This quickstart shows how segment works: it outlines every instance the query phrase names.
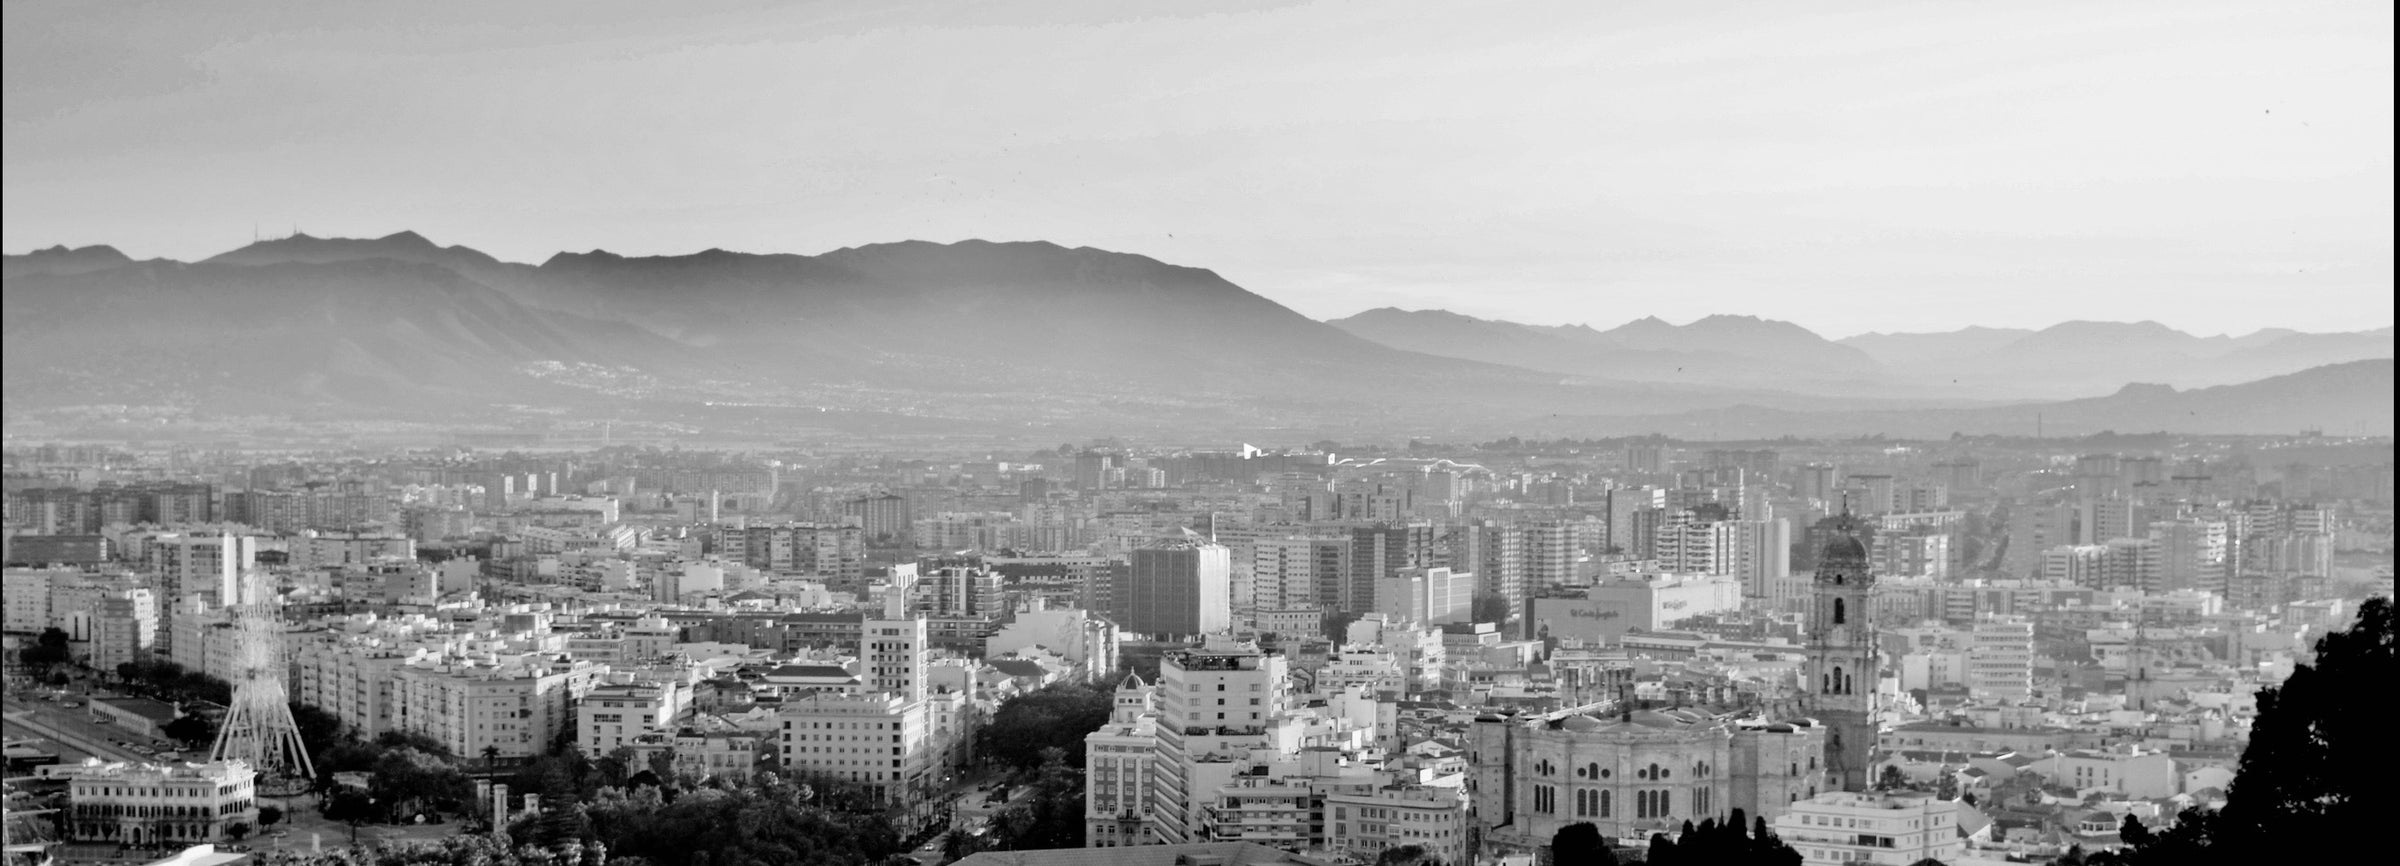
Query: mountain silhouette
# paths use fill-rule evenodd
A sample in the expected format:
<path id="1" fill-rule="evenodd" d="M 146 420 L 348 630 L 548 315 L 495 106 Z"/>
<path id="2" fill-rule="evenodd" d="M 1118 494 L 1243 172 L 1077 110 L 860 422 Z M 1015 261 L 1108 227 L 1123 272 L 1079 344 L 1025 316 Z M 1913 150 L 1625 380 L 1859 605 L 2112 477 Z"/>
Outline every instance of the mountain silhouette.
<path id="1" fill-rule="evenodd" d="M 2196 338 L 2150 323 L 2071 323 L 2043 331 L 1874 336 L 1835 344 L 1793 323 L 1722 314 L 1679 326 L 1649 317 L 1609 329 L 1533 326 L 1432 311 L 1373 310 L 1330 323 L 1314 321 L 1211 272 L 1139 255 L 1040 242 L 894 242 L 802 255 L 708 250 L 684 255 L 626 256 L 603 250 L 563 252 L 529 265 L 402 232 L 371 239 L 292 237 L 261 241 L 199 262 L 134 261 L 110 247 L 54 248 L 6 258 L 6 393 L 11 412 L 96 404 L 167 405 L 262 413 L 304 410 L 338 417 L 481 417 L 533 408 L 622 412 L 775 431 L 843 416 L 971 431 L 1034 424 L 1181 431 L 1305 426 L 1330 433 L 1492 431 L 1521 418 L 1691 419 L 1712 411 L 1726 418 L 1881 418 L 1895 424 L 1972 416 L 2011 392 L 1993 378 L 2039 374 L 2043 393 L 2111 394 L 2094 412 L 2148 418 L 2138 395 L 2112 394 L 2129 380 L 2192 387 L 2179 373 L 2283 375 L 2294 365 L 2390 355 L 2391 331 Z M 1873 352 L 1915 352 L 1913 364 L 1879 364 Z"/>
<path id="2" fill-rule="evenodd" d="M 1440 310 L 1407 311 L 1381 307 L 1328 323 L 1345 331 L 1388 346 L 1439 355 L 1601 379 L 1690 384 L 1709 383 L 1758 388 L 1793 388 L 1816 392 L 1872 394 L 1875 390 L 1860 383 L 1880 373 L 1874 360 L 1857 349 L 1833 344 L 1794 324 L 1742 316 L 1711 316 L 1681 327 L 1648 317 L 1603 332 L 1584 326 L 1547 327 L 1475 318 Z"/>

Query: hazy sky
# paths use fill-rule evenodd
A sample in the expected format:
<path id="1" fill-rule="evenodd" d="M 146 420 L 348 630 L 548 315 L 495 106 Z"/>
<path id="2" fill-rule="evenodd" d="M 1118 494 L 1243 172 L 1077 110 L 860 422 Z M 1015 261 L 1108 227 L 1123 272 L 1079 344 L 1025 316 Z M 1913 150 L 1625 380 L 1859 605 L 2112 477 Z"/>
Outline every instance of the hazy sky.
<path id="1" fill-rule="evenodd" d="M 808 252 L 900 239 L 1048 239 L 1204 267 L 1319 319 L 1379 306 L 1428 307 L 1548 324 L 1743 313 L 1793 320 L 1824 333 L 2045 325 L 2069 318 L 2152 319 L 2204 334 L 2276 326 L 2343 331 L 2393 321 L 2393 12 L 2391 2 L 1650 3 L 531 3 L 9 3 L 5 8 L 5 249 L 109 242 L 136 256 L 201 257 L 249 242 L 254 224 L 321 235 L 379 235 L 403 229 L 526 262 L 563 250 Z"/>

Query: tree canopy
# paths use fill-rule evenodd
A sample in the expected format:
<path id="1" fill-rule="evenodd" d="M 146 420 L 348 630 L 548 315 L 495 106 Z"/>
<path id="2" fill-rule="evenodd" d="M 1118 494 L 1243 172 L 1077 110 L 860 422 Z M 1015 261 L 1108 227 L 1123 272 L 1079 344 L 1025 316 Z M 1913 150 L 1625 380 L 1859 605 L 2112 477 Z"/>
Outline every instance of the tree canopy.
<path id="1" fill-rule="evenodd" d="M 1687 822 L 1679 838 L 1671 841 L 1662 834 L 1652 836 L 1652 846 L 1646 862 L 1658 866 L 1796 866 L 1804 861 L 1799 852 L 1784 843 L 1769 830 L 1763 820 L 1751 822 L 1743 810 L 1735 809 L 1721 825 L 1712 818 L 1693 825 Z"/>
<path id="2" fill-rule="evenodd" d="M 1105 725 L 1113 709 L 1114 684 L 1058 683 L 1002 702 L 990 721 L 976 734 L 977 751 L 985 760 L 1023 773 L 1040 769 L 1047 749 L 1061 749 L 1067 766 L 1079 770 L 1083 765 L 1083 737 Z"/>
<path id="3" fill-rule="evenodd" d="M 1588 822 L 1579 822 L 1562 828 L 1554 835 L 1551 842 L 1552 862 L 1555 866 L 1616 866 L 1618 860 L 1596 825 Z"/>
<path id="4" fill-rule="evenodd" d="M 1032 795 L 1026 803 L 1011 806 L 992 817 L 994 844 L 1000 848 L 1014 850 L 1058 848 L 1081 848 L 1084 844 L 1084 783 L 1082 771 L 1067 765 L 1064 751 L 1054 748 L 1045 750 Z"/>
<path id="5" fill-rule="evenodd" d="M 2391 813 L 2393 797 L 2380 762 L 2357 757 L 2376 754 L 2383 736 L 2381 714 L 2358 711 L 2361 697 L 2379 694 L 2398 678 L 2392 600 L 2380 596 L 2362 602 L 2357 620 L 2347 629 L 2325 635 L 2316 645 L 2314 663 L 2299 665 L 2285 682 L 2258 693 L 2258 716 L 2221 811 L 2187 809 L 2164 831 L 2128 821 L 2125 848 L 2090 855 L 2084 861 L 2095 866 L 2136 866 L 2265 862 L 2287 857 L 2294 843 L 2325 851 L 2371 851 L 2383 846 L 2376 822 Z"/>

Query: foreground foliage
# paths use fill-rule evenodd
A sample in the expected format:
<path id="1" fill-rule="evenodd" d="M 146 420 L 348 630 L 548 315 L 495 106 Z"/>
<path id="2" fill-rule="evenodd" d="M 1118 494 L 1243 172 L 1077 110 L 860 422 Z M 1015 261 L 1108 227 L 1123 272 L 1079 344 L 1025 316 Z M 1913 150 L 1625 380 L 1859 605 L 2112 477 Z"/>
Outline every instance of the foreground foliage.
<path id="1" fill-rule="evenodd" d="M 2187 810 L 2163 832 L 2128 821 L 2124 849 L 2060 861 L 2088 866 L 2170 866 L 2269 862 L 2288 857 L 2294 843 L 2325 852 L 2366 852 L 2385 847 L 2376 822 L 2392 813 L 2392 788 L 2383 776 L 2384 762 L 2359 757 L 2376 754 L 2383 743 L 2383 716 L 2368 709 L 2374 697 L 2400 679 L 2400 665 L 2396 665 L 2394 613 L 2391 599 L 2376 597 L 2362 603 L 2357 621 L 2347 630 L 2328 634 L 2316 645 L 2316 662 L 2298 666 L 2286 682 L 2258 694 L 2259 715 L 2221 811 Z"/>

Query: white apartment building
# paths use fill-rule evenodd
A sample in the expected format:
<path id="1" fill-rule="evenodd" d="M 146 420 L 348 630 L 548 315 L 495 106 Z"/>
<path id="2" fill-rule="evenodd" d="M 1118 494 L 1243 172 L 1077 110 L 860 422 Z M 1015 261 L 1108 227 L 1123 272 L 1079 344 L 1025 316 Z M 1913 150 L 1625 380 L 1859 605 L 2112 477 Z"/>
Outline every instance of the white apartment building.
<path id="1" fill-rule="evenodd" d="M 2041 578 L 2047 581 L 2085 587 L 2100 587 L 2106 571 L 2109 548 L 2102 545 L 2059 545 L 2047 549 L 2043 554 Z"/>
<path id="2" fill-rule="evenodd" d="M 28 569 L 10 568 L 0 573 L 0 610 L 4 610 L 4 620 L 0 620 L 0 629 L 12 633 L 36 634 L 52 626 L 52 584 L 73 581 L 80 575 L 77 571 L 62 569 Z"/>
<path id="3" fill-rule="evenodd" d="M 1953 863 L 1964 848 L 1956 829 L 1957 805 L 1923 793 L 1878 794 L 1835 791 L 1823 793 L 1791 804 L 1773 823 L 1775 834 L 1802 855 L 1805 866 L 1850 866 L 1854 864 L 1886 864 L 1904 866 L 1929 858 Z"/>
<path id="4" fill-rule="evenodd" d="M 1382 850 L 1413 845 L 1420 846 L 1441 863 L 1468 863 L 1469 799 L 1461 786 L 1394 784 L 1324 795 L 1324 847 L 1371 862 Z"/>
<path id="5" fill-rule="evenodd" d="M 2101 791 L 2133 798 L 2152 799 L 2170 797 L 2180 792 L 2178 772 L 2173 758 L 2164 752 L 2143 750 L 2132 743 L 2108 749 L 2073 749 L 2054 753 L 2036 762 L 2030 769 L 2042 774 L 2044 778 L 2085 792 Z"/>
<path id="6" fill-rule="evenodd" d="M 1457 571 L 1444 567 L 1400 569 L 1394 576 L 1377 578 L 1376 599 L 1379 611 L 1386 614 L 1392 621 L 1422 624 L 1445 624 L 1465 621 L 1471 613 L 1471 603 L 1478 578 L 1471 572 Z"/>
<path id="7" fill-rule="evenodd" d="M 1974 699 L 2013 702 L 2031 698 L 2035 652 L 2035 629 L 2030 621 L 2022 617 L 1983 616 L 1973 625 L 1971 646 L 1968 651 L 1966 685 Z"/>
<path id="8" fill-rule="evenodd" d="M 1303 850 L 1317 841 L 1311 818 L 1317 814 L 1311 803 L 1316 793 L 1307 777 L 1294 775 L 1272 776 L 1264 765 L 1236 774 L 1206 797 L 1198 799 L 1195 807 L 1202 814 L 1202 838 L 1208 841 L 1241 841 L 1287 850 Z"/>
<path id="9" fill-rule="evenodd" d="M 911 802 L 927 791 L 929 740 L 923 701 L 912 701 L 890 691 L 854 695 L 819 693 L 788 702 L 777 713 L 780 724 L 782 765 L 786 773 L 817 785 L 846 783 L 860 787 L 877 802 L 895 804 Z"/>
<path id="10" fill-rule="evenodd" d="M 1254 644 L 1211 635 L 1201 647 L 1165 653 L 1158 688 L 1157 758 L 1153 775 L 1152 828 L 1161 841 L 1178 844 L 1197 840 L 1203 816 L 1196 805 L 1199 794 L 1231 779 L 1232 759 L 1255 750 L 1298 746 L 1295 738 L 1272 737 L 1269 732 L 1285 720 L 1291 682 L 1285 657 L 1264 653 Z"/>
<path id="11" fill-rule="evenodd" d="M 601 755 L 628 744 L 636 737 L 665 730 L 673 723 L 677 705 L 674 695 L 678 685 L 671 683 L 611 682 L 595 686 L 576 703 L 578 742 L 587 755 Z M 624 679 L 624 675 L 611 675 L 616 679 Z"/>
<path id="12" fill-rule="evenodd" d="M 499 761 L 520 761 L 545 752 L 551 741 L 573 722 L 572 703 L 596 683 L 606 668 L 579 661 L 549 661 L 537 655 L 483 663 L 454 660 L 421 662 L 398 667 L 391 676 L 391 728 L 426 735 L 462 758 L 479 759 L 488 747 Z"/>
<path id="13" fill-rule="evenodd" d="M 879 803 L 914 805 L 919 821 L 933 814 L 928 794 L 937 780 L 941 745 L 934 742 L 934 715 L 927 697 L 929 675 L 926 654 L 929 644 L 926 620 L 905 614 L 914 569 L 896 569 L 882 616 L 864 619 L 859 648 L 861 688 L 855 695 L 821 691 L 789 702 L 779 711 L 782 765 L 787 772 L 822 783 L 856 785 Z"/>
<path id="14" fill-rule="evenodd" d="M 288 653 L 292 671 L 288 685 L 291 699 L 334 715 L 369 740 L 392 728 L 394 675 L 401 667 L 438 657 L 439 648 L 409 646 L 372 639 L 296 640 Z"/>
<path id="15" fill-rule="evenodd" d="M 93 633 L 90 644 L 90 664 L 97 669 L 110 671 L 125 663 L 147 660 L 160 635 L 160 612 L 155 595 L 148 588 L 114 589 L 103 595 L 93 613 Z"/>
<path id="16" fill-rule="evenodd" d="M 2228 569 L 2229 542 L 2227 525 L 2224 521 L 2186 518 L 2176 520 L 2155 522 L 2149 525 L 2149 537 L 2159 544 L 2159 561 L 2156 587 L 2144 586 L 2157 591 L 2200 590 L 2223 593 Z"/>
<path id="17" fill-rule="evenodd" d="M 702 731 L 683 729 L 674 736 L 675 764 L 677 771 L 699 778 L 724 778 L 738 781 L 749 777 L 762 758 L 774 756 L 775 752 L 772 734 L 746 730 Z"/>
<path id="18" fill-rule="evenodd" d="M 89 759 L 69 776 L 69 803 L 65 823 L 68 839 L 86 842 L 114 842 L 132 845 L 168 844 L 191 845 L 224 838 L 227 828 L 238 823 L 257 828 L 257 812 L 253 786 L 255 773 L 247 763 L 238 761 L 169 765 L 110 763 Z"/>
<path id="19" fill-rule="evenodd" d="M 1736 575 L 1742 552 L 1740 529 L 1729 521 L 1706 522 L 1672 523 L 1660 526 L 1655 530 L 1654 547 L 1659 569 L 1666 572 L 1711 575 Z"/>
<path id="20" fill-rule="evenodd" d="M 290 566 L 297 569 L 359 565 L 386 560 L 414 561 L 416 553 L 415 539 L 405 535 L 368 532 L 343 532 L 309 530 L 282 539 L 288 551 Z"/>
<path id="21" fill-rule="evenodd" d="M 1963 685 L 1966 681 L 1967 650 L 1939 647 L 1924 647 L 1908 651 L 1899 658 L 1899 686 L 1904 691 L 1918 689 L 1939 689 Z"/>
<path id="22" fill-rule="evenodd" d="M 1147 844 L 1156 841 L 1152 828 L 1152 777 L 1158 740 L 1155 716 L 1145 713 L 1130 719 L 1113 721 L 1085 737 L 1086 772 L 1085 847 L 1108 847 Z"/>

